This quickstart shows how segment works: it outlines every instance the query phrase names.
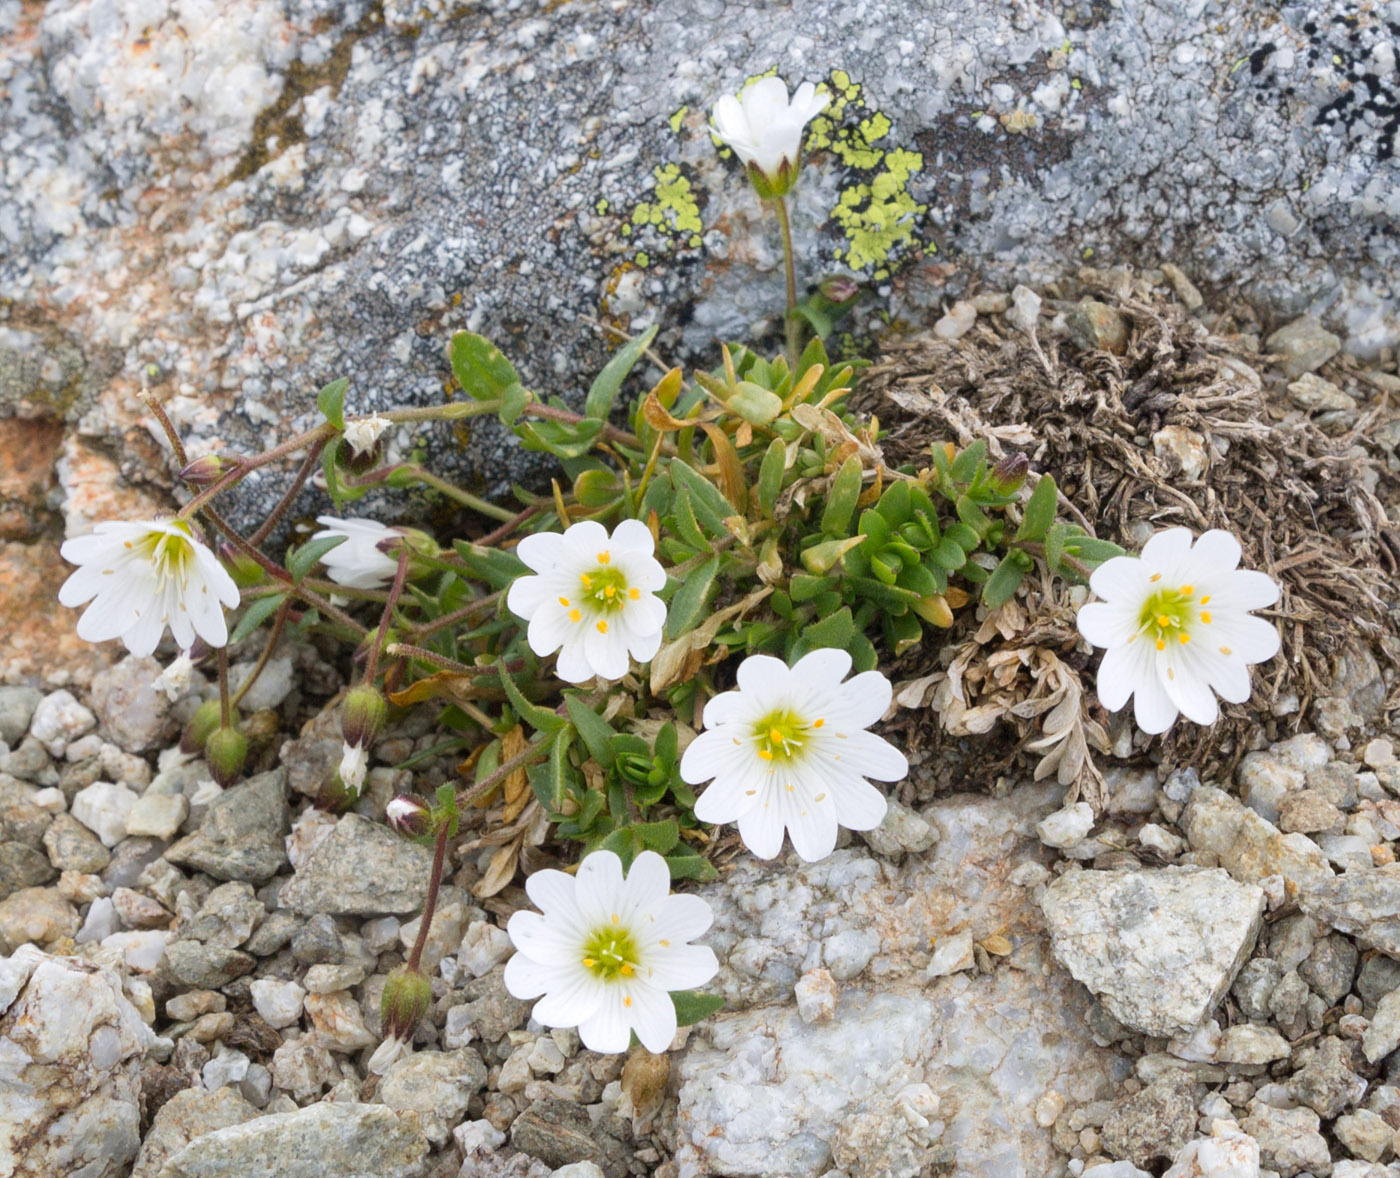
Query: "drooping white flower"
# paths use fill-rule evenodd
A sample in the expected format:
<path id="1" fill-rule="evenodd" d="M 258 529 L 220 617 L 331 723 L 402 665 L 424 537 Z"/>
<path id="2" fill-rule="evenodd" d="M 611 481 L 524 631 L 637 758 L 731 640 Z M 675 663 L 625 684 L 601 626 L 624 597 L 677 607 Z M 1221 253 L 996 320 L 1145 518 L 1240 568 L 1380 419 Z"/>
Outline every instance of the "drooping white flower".
<path id="1" fill-rule="evenodd" d="M 542 656 L 558 651 L 557 674 L 567 682 L 582 683 L 596 675 L 611 680 L 620 679 L 629 669 L 628 655 L 644 663 L 658 651 L 666 615 L 665 605 L 653 594 L 665 585 L 666 574 L 654 556 L 654 541 L 648 528 L 638 520 L 623 520 L 610 534 L 595 520 L 572 524 L 564 533 L 538 533 L 522 539 L 515 552 L 537 575 L 520 577 L 510 585 L 506 605 L 529 623 L 527 638 L 532 651 Z"/>
<path id="2" fill-rule="evenodd" d="M 367 752 L 362 746 L 343 743 L 342 756 L 339 766 L 339 775 L 345 786 L 354 793 L 358 793 L 363 785 L 367 774 Z"/>
<path id="3" fill-rule="evenodd" d="M 762 77 L 748 84 L 738 97 L 727 95 L 720 98 L 713 111 L 713 125 L 716 135 L 730 147 L 747 167 L 760 195 L 766 197 L 780 196 L 791 188 L 799 171 L 802 139 L 807 123 L 827 106 L 830 96 L 817 93 L 812 83 L 802 83 L 789 100 L 786 83 L 777 77 Z"/>
<path id="4" fill-rule="evenodd" d="M 1212 724 L 1219 715 L 1215 692 L 1228 702 L 1244 702 L 1252 693 L 1248 665 L 1272 658 L 1281 648 L 1276 626 L 1249 613 L 1277 602 L 1280 587 L 1263 572 L 1238 569 L 1242 549 L 1237 538 L 1222 530 L 1209 530 L 1193 543 L 1189 529 L 1173 528 L 1151 536 L 1139 557 L 1120 556 L 1103 563 L 1091 576 L 1090 587 L 1103 601 L 1081 607 L 1077 617 L 1079 630 L 1091 644 L 1106 648 L 1097 676 L 1098 699 L 1110 712 L 1120 710 L 1132 695 L 1136 723 L 1143 732 L 1156 735 L 1169 729 L 1179 713 L 1200 724 Z"/>
<path id="5" fill-rule="evenodd" d="M 91 643 L 119 637 L 130 652 L 141 657 L 154 652 L 167 624 L 180 647 L 189 648 L 197 636 L 213 647 L 225 646 L 228 636 L 224 610 L 239 605 L 238 587 L 210 549 L 198 539 L 187 520 L 173 519 L 143 522 L 105 521 L 97 524 L 92 533 L 66 541 L 60 551 L 64 559 L 79 566 L 59 589 L 59 602 L 71 608 L 92 600 L 77 624 L 78 635 Z"/>
<path id="6" fill-rule="evenodd" d="M 345 541 L 329 551 L 321 559 L 331 580 L 346 587 L 364 589 L 377 589 L 386 586 L 396 576 L 397 560 L 378 547 L 387 540 L 399 540 L 403 536 L 398 530 L 369 519 L 340 519 L 329 516 L 319 516 L 316 521 L 324 527 L 311 538 L 318 539 L 345 536 Z"/>
<path id="7" fill-rule="evenodd" d="M 648 850 L 636 857 L 625 879 L 618 855 L 602 849 L 585 856 L 574 877 L 557 870 L 539 870 L 526 877 L 526 892 L 543 914 L 518 910 L 506 926 L 517 952 L 506 964 L 504 980 L 509 993 L 522 1000 L 543 996 L 531 1012 L 541 1025 L 577 1029 L 585 1047 L 603 1053 L 624 1053 L 633 1031 L 646 1049 L 657 1054 L 666 1051 L 678 1026 L 670 992 L 704 985 L 718 970 L 718 962 L 710 948 L 686 943 L 707 931 L 714 917 L 707 902 L 691 894 L 670 895 L 670 872 L 662 856 Z"/>
<path id="8" fill-rule="evenodd" d="M 879 825 L 888 809 L 885 797 L 865 779 L 895 782 L 908 775 L 908 761 L 898 749 L 865 728 L 880 718 L 891 703 L 892 687 L 879 671 L 867 671 L 843 682 L 852 665 L 850 654 L 838 649 L 812 650 L 791 667 L 771 656 L 750 656 L 738 667 L 737 689 L 716 696 L 703 707 L 704 730 L 687 748 L 679 765 L 682 778 L 693 785 L 714 779 L 699 799 L 694 812 L 703 822 L 737 822 L 742 841 L 758 858 L 770 858 L 779 853 L 786 829 L 798 854 L 806 861 L 820 860 L 834 849 L 838 827 L 867 831 Z"/>
<path id="9" fill-rule="evenodd" d="M 164 668 L 153 684 L 154 689 L 163 690 L 170 702 L 174 702 L 189 689 L 194 664 L 189 650 L 181 650 L 180 655 Z"/>
<path id="10" fill-rule="evenodd" d="M 388 419 L 375 415 L 350 420 L 345 423 L 344 437 L 354 456 L 365 456 L 371 454 L 384 431 L 393 424 Z"/>

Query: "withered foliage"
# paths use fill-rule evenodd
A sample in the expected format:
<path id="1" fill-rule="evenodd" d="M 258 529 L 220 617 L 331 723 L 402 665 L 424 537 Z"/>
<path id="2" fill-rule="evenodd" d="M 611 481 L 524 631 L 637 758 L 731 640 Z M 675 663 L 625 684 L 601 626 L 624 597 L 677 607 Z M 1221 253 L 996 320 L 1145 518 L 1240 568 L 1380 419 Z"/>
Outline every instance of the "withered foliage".
<path id="1" fill-rule="evenodd" d="M 892 343 L 862 380 L 857 404 L 893 427 L 882 443 L 888 460 L 926 465 L 931 443 L 986 439 L 993 457 L 1012 449 L 1027 452 L 1034 470 L 1053 473 L 1065 497 L 1061 507 L 1090 532 L 1134 550 L 1162 527 L 1225 528 L 1241 537 L 1245 566 L 1265 570 L 1283 585 L 1281 602 L 1263 615 L 1280 624 L 1283 654 L 1255 672 L 1256 692 L 1248 704 L 1227 706 L 1219 723 L 1206 729 L 1182 721 L 1146 750 L 1172 766 L 1194 765 L 1205 775 L 1227 775 L 1261 727 L 1273 739 L 1287 736 L 1314 699 L 1327 696 L 1337 657 L 1350 645 L 1365 644 L 1378 659 L 1400 662 L 1400 614 L 1396 606 L 1400 543 L 1400 481 L 1373 440 L 1396 415 L 1394 383 L 1376 380 L 1341 356 L 1320 373 L 1364 397 L 1358 410 L 1310 417 L 1287 403 L 1284 381 L 1244 312 L 1193 317 L 1145 279 L 1094 272 L 1046 303 L 1034 337 L 1017 329 L 1002 315 L 981 315 L 972 331 L 956 342 L 927 336 Z M 926 644 L 895 667 L 897 698 L 907 707 L 889 725 L 922 765 L 904 788 L 912 801 L 955 788 L 985 789 L 1032 772 L 1057 777 L 1098 808 L 1106 801 L 1091 749 L 1126 752 L 1135 747 L 1126 712 L 1111 718 L 1093 700 L 1094 657 L 1078 641 L 1073 616 L 1083 591 L 1029 578 L 1020 598 L 991 617 L 963 616 L 940 650 Z M 1086 294 L 1113 306 L 1131 328 L 1125 354 L 1080 349 L 1053 325 L 1054 314 Z"/>

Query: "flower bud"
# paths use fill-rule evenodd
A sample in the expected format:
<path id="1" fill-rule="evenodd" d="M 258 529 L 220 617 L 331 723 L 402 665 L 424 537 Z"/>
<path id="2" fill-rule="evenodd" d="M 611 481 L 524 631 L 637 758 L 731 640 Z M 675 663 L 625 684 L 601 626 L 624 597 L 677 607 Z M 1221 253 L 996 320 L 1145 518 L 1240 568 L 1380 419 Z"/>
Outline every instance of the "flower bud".
<path id="1" fill-rule="evenodd" d="M 820 295 L 829 302 L 838 306 L 844 305 L 853 301 L 860 294 L 860 287 L 856 280 L 850 277 L 842 275 L 832 275 L 822 280 L 819 286 Z"/>
<path id="2" fill-rule="evenodd" d="M 342 734 L 346 745 L 368 748 L 373 745 L 383 727 L 387 711 L 387 703 L 378 690 L 366 683 L 353 688 L 347 693 L 342 706 Z"/>
<path id="3" fill-rule="evenodd" d="M 315 808 L 331 815 L 339 815 L 348 812 L 358 800 L 359 793 L 348 788 L 338 772 L 333 772 L 320 788 L 314 802 Z"/>
<path id="4" fill-rule="evenodd" d="M 179 477 L 188 484 L 199 487 L 207 487 L 212 485 L 235 468 L 236 464 L 215 454 L 208 454 L 189 462 L 179 473 Z"/>
<path id="5" fill-rule="evenodd" d="M 385 817 L 391 828 L 404 837 L 411 839 L 421 839 L 436 834 L 436 824 L 431 806 L 427 800 L 415 794 L 401 794 L 392 799 L 386 806 Z"/>
<path id="6" fill-rule="evenodd" d="M 221 704 L 216 698 L 201 704 L 187 723 L 182 734 L 179 747 L 184 754 L 192 756 L 202 753 L 211 734 L 219 727 L 221 719 Z"/>
<path id="7" fill-rule="evenodd" d="M 209 766 L 212 777 L 222 787 L 227 788 L 239 777 L 246 761 L 248 748 L 247 740 L 236 727 L 220 727 L 210 734 L 205 745 L 205 758 Z"/>
<path id="8" fill-rule="evenodd" d="M 1025 453 L 1010 453 L 998 461 L 989 474 L 988 485 L 997 494 L 1003 496 L 1014 495 L 1025 481 L 1029 468 L 1029 461 Z"/>
<path id="9" fill-rule="evenodd" d="M 384 987 L 381 1006 L 383 1030 L 386 1039 L 409 1041 L 432 1000 L 431 981 L 423 974 L 402 965 L 389 974 Z"/>

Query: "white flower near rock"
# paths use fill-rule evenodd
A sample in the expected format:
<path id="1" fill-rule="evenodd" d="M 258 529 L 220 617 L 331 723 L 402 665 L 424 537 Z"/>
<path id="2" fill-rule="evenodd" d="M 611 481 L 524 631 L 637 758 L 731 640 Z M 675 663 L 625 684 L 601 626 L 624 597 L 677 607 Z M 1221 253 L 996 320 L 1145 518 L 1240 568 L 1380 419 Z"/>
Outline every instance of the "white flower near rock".
<path id="1" fill-rule="evenodd" d="M 526 878 L 526 892 L 543 913 L 519 911 L 510 918 L 507 931 L 517 950 L 506 964 L 504 979 L 508 992 L 520 999 L 540 998 L 531 1014 L 543 1026 L 576 1028 L 585 1047 L 603 1053 L 625 1053 L 633 1032 L 649 1052 L 666 1052 L 677 1030 L 677 1014 L 669 992 L 691 989 L 708 981 L 719 969 L 714 953 L 707 947 L 687 943 L 707 931 L 714 917 L 707 902 L 693 895 L 670 895 L 670 872 L 663 857 L 649 850 L 637 856 L 624 879 L 620 858 L 610 851 L 596 851 L 582 859 L 575 877 L 556 870 L 536 871 Z"/>
<path id="2" fill-rule="evenodd" d="M 1103 601 L 1081 607 L 1077 618 L 1080 631 L 1091 644 L 1106 648 L 1097 679 L 1099 700 L 1109 711 L 1118 711 L 1133 696 L 1136 724 L 1148 735 L 1167 731 L 1180 713 L 1198 724 L 1212 724 L 1219 715 L 1216 693 L 1227 702 L 1242 703 L 1251 696 L 1249 665 L 1269 660 L 1281 649 L 1277 627 L 1249 613 L 1277 602 L 1280 587 L 1263 572 L 1238 569 L 1242 549 L 1237 538 L 1221 530 L 1208 531 L 1193 543 L 1188 529 L 1174 528 L 1153 535 L 1138 557 L 1115 557 L 1093 572 L 1089 586 Z"/>
<path id="3" fill-rule="evenodd" d="M 338 772 L 343 783 L 352 792 L 358 794 L 363 786 L 367 773 L 367 750 L 362 746 L 343 743 L 341 759 Z"/>
<path id="4" fill-rule="evenodd" d="M 744 163 L 761 197 L 779 197 L 791 188 L 799 172 L 802 140 L 807 124 L 825 109 L 830 100 L 829 95 L 819 94 L 812 83 L 802 83 L 790 99 L 786 83 L 780 78 L 770 76 L 757 79 L 746 86 L 737 97 L 726 95 L 720 98 L 713 111 L 713 131 Z"/>
<path id="5" fill-rule="evenodd" d="M 381 546 L 387 541 L 402 540 L 402 532 L 375 521 L 366 519 L 341 519 L 330 516 L 318 516 L 317 521 L 324 529 L 312 535 L 313 540 L 343 537 L 344 541 L 320 557 L 331 581 L 348 588 L 369 589 L 382 588 L 392 581 L 397 571 L 397 560 L 386 553 Z"/>
<path id="6" fill-rule="evenodd" d="M 665 604 L 654 594 L 665 585 L 666 574 L 654 556 L 655 546 L 651 531 L 638 520 L 623 520 L 610 534 L 594 520 L 575 523 L 564 532 L 531 534 L 520 541 L 515 553 L 536 575 L 519 576 L 508 589 L 507 606 L 528 623 L 527 638 L 531 649 L 541 657 L 558 651 L 557 675 L 569 683 L 583 683 L 597 676 L 611 680 L 622 679 L 629 667 L 629 654 L 639 662 L 651 660 L 659 648 L 666 615 Z"/>
<path id="7" fill-rule="evenodd" d="M 843 682 L 853 663 L 848 652 L 825 648 L 807 654 L 791 667 L 770 656 L 750 656 L 738 668 L 736 689 L 716 696 L 703 707 L 705 730 L 685 749 L 680 768 L 682 778 L 693 785 L 714 779 L 696 804 L 695 816 L 708 823 L 737 822 L 741 838 L 752 853 L 767 860 L 780 852 L 786 830 L 801 859 L 820 860 L 832 852 L 839 827 L 862 831 L 878 827 L 887 810 L 886 798 L 866 778 L 894 783 L 908 775 L 908 760 L 894 746 L 866 729 L 885 713 L 893 691 L 886 676 L 870 670 Z"/>
<path id="8" fill-rule="evenodd" d="M 59 589 L 59 602 L 71 608 L 92 601 L 76 625 L 79 636 L 92 643 L 119 638 L 132 654 L 145 657 L 155 650 L 167 626 L 182 649 L 192 646 L 197 636 L 215 648 L 226 645 L 228 633 L 224 610 L 239 605 L 239 590 L 230 575 L 184 519 L 140 522 L 106 521 L 98 523 L 90 534 L 66 541 L 59 550 L 64 559 L 79 566 Z"/>
<path id="9" fill-rule="evenodd" d="M 179 655 L 157 676 L 152 685 L 154 690 L 163 691 L 169 701 L 174 702 L 188 691 L 194 666 L 189 649 L 182 649 Z"/>
<path id="10" fill-rule="evenodd" d="M 355 457 L 365 457 L 371 455 L 383 432 L 393 424 L 390 420 L 376 415 L 346 421 L 343 436 Z"/>

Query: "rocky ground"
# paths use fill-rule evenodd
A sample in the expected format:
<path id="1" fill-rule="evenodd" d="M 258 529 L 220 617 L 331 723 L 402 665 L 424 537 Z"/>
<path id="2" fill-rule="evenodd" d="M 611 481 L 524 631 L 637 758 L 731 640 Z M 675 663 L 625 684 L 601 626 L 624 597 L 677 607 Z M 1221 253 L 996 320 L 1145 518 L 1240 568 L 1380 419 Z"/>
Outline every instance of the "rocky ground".
<path id="1" fill-rule="evenodd" d="M 502 986 L 506 917 L 525 900 L 518 886 L 481 901 L 474 891 L 495 849 L 477 844 L 486 811 L 468 820 L 428 942 L 436 998 L 411 1055 L 371 1076 L 383 980 L 412 944 L 427 877 L 427 855 L 378 823 L 386 799 L 405 787 L 425 792 L 454 775 L 422 708 L 385 735 L 357 811 L 331 819 L 310 804 L 340 749 L 332 702 L 343 682 L 333 649 L 288 642 L 246 699 L 254 755 L 248 779 L 224 791 L 174 748 L 179 726 L 211 688 L 199 677 L 174 701 L 154 686 L 160 663 L 63 647 L 72 619 L 35 594 L 44 619 L 27 625 L 44 663 L 11 662 L 0 704 L 0 1156 L 15 1175 L 170 1178 L 252 1173 L 420 1178 L 621 1174 L 982 1178 L 1143 1178 L 1382 1178 L 1400 1169 L 1400 767 L 1392 625 L 1396 594 L 1360 557 L 1334 581 L 1336 598 L 1380 584 L 1381 612 L 1322 620 L 1282 550 L 1268 552 L 1286 586 L 1284 619 L 1311 618 L 1294 649 L 1319 678 L 1279 669 L 1251 708 L 1232 711 L 1212 744 L 1143 744 L 1117 724 L 1092 805 L 1012 756 L 999 775 L 969 756 L 968 711 L 902 677 L 891 725 L 916 765 L 884 824 L 816 864 L 733 857 L 703 893 L 715 908 L 723 1013 L 682 1034 L 667 1064 L 584 1052 L 572 1032 L 542 1030 Z M 1114 306 L 1085 307 L 1076 288 L 984 294 L 955 307 L 870 383 L 893 397 L 891 446 L 915 424 L 948 414 L 954 367 L 984 390 L 964 405 L 989 416 L 1005 394 L 990 358 L 1032 349 L 1025 308 L 1061 390 L 1106 372 L 1100 416 L 1112 419 L 1144 338 L 1158 358 L 1177 354 L 1150 324 L 1176 323 L 1192 288 L 1159 271 Z M 1313 320 L 1267 338 L 1236 332 L 1223 362 L 1252 371 L 1250 421 L 1303 456 L 1326 441 L 1370 499 L 1309 493 L 1312 554 L 1342 540 L 1382 565 L 1396 487 L 1394 372 L 1353 365 Z M 1214 511 L 1218 475 L 1255 452 L 1202 410 L 1188 428 L 1158 415 L 1123 443 L 1149 473 Z M 1228 322 L 1197 307 L 1174 328 L 1196 365 L 1175 370 L 1179 402 L 1194 406 Z M 1336 512 L 1379 504 L 1378 546 Z M 952 744 L 922 746 L 932 717 Z M 1056 640 L 1070 670 L 1093 664 Z M 236 683 L 258 651 L 234 651 Z M 1087 470 L 1078 497 L 1097 494 Z"/>

